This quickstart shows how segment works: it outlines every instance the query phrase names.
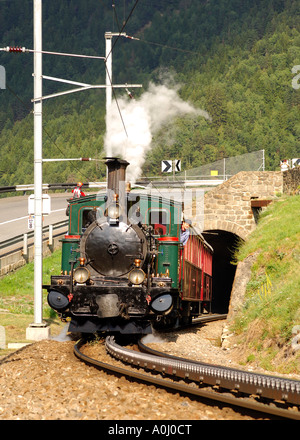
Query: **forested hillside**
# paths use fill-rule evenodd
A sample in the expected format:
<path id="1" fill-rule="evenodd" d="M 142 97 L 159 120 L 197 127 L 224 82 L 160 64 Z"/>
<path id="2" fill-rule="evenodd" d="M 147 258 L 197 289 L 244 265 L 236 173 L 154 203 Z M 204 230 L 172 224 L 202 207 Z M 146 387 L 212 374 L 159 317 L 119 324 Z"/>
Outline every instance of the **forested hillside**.
<path id="1" fill-rule="evenodd" d="M 112 2 L 107 0 L 43 0 L 43 50 L 104 56 L 104 32 L 122 30 L 140 40 L 118 39 L 114 48 L 113 83 L 143 83 L 143 90 L 131 90 L 137 98 L 148 89 L 149 82 L 163 84 L 177 91 L 181 99 L 209 113 L 210 119 L 200 114 L 177 115 L 153 133 L 152 144 L 143 168 L 143 175 L 159 174 L 161 159 L 182 158 L 182 169 L 191 168 L 229 156 L 265 149 L 267 170 L 278 169 L 280 159 L 300 156 L 300 89 L 292 88 L 292 68 L 300 64 L 300 3 L 296 0 L 125 0 Z M 33 120 L 31 99 L 33 94 L 33 54 L 11 54 L 0 52 L 0 64 L 6 69 L 6 90 L 0 90 L 0 186 L 33 182 Z M 103 148 L 105 132 L 105 91 L 93 90 L 44 101 L 43 110 L 44 137 L 43 146 L 43 157 L 74 157 L 87 156 L 99 159 L 105 155 Z M 17 45 L 33 48 L 32 0 L 0 1 L 0 47 Z M 105 79 L 105 66 L 102 60 L 83 60 L 47 55 L 43 55 L 43 71 L 45 75 L 94 84 L 103 84 Z M 92 163 L 64 162 L 43 165 L 43 182 L 73 181 L 79 178 L 85 180 L 98 180 L 104 176 L 104 165 Z M 44 81 L 44 95 L 69 88 L 56 82 Z M 124 91 L 116 90 L 116 96 L 127 95 Z"/>

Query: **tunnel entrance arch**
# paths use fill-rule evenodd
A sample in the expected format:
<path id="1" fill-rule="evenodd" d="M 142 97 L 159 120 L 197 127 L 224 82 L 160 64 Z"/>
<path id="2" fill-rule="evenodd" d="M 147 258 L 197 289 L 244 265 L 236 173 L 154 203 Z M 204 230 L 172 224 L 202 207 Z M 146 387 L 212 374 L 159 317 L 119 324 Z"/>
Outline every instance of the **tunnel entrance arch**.
<path id="1" fill-rule="evenodd" d="M 227 313 L 231 296 L 231 292 L 236 270 L 236 266 L 234 263 L 234 254 L 243 239 L 234 233 L 218 229 L 213 230 L 207 230 L 202 233 L 205 239 L 214 249 L 212 275 L 213 282 L 212 299 L 212 313 Z"/>

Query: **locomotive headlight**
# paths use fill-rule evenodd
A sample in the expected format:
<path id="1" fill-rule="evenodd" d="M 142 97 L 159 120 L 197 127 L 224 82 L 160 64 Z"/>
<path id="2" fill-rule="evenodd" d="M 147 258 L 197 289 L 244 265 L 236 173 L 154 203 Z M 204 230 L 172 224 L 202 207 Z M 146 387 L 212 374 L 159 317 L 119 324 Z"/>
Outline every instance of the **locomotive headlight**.
<path id="1" fill-rule="evenodd" d="M 80 266 L 74 270 L 73 275 L 74 280 L 78 283 L 81 284 L 85 283 L 90 277 L 90 273 L 88 269 L 86 267 Z"/>
<path id="2" fill-rule="evenodd" d="M 132 269 L 128 276 L 129 280 L 132 284 L 138 285 L 142 283 L 144 281 L 145 277 L 146 276 L 144 271 L 143 270 L 139 268 Z"/>
<path id="3" fill-rule="evenodd" d="M 119 204 L 115 203 L 113 203 L 107 207 L 107 213 L 108 217 L 113 218 L 111 219 L 116 219 L 120 217 L 120 208 Z"/>

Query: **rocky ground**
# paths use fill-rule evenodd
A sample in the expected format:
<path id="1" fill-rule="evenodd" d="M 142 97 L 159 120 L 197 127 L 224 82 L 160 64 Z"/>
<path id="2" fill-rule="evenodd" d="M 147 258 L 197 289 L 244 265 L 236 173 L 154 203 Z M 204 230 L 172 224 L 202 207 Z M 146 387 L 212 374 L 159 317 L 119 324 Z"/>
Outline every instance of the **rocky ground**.
<path id="1" fill-rule="evenodd" d="M 46 340 L 29 345 L 0 361 L 0 420 L 169 420 L 248 420 L 252 417 L 238 413 L 230 408 L 190 399 L 152 386 L 134 383 L 123 377 L 116 377 L 88 366 L 74 356 L 73 351 L 74 341 L 59 342 L 54 340 Z M 231 350 L 224 350 L 219 346 L 224 322 L 214 322 L 197 329 L 165 334 L 146 339 L 146 343 L 159 350 L 208 362 L 231 366 L 235 364 L 235 360 L 231 357 Z M 91 357 L 96 348 L 91 345 L 88 349 Z"/>

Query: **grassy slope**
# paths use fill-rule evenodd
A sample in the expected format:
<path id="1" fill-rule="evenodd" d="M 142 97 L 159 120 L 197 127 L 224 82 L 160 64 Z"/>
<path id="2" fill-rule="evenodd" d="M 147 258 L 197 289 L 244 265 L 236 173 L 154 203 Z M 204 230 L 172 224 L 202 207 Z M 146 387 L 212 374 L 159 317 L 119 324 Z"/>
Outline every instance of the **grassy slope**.
<path id="1" fill-rule="evenodd" d="M 17 342 L 26 342 L 26 329 L 30 323 L 34 322 L 34 264 L 33 262 L 0 279 L 0 325 L 5 327 L 6 335 L 6 343 Z M 51 274 L 56 274 L 60 272 L 61 250 L 54 252 L 52 256 L 44 259 L 43 268 L 43 283 L 49 283 Z M 58 334 L 63 327 L 56 315 L 48 305 L 46 298 L 47 293 L 43 290 L 43 316 L 45 320 L 51 328 L 51 335 Z M 0 350 L 0 355 L 5 354 L 6 350 Z"/>
<path id="2" fill-rule="evenodd" d="M 234 329 L 243 348 L 246 362 L 254 362 L 266 369 L 284 372 L 300 372 L 300 353 L 293 354 L 291 349 L 292 331 L 295 326 L 300 324 L 300 217 L 300 195 L 289 197 L 283 197 L 274 203 L 262 214 L 258 226 L 249 239 L 239 250 L 237 257 L 239 261 L 259 249 L 259 254 L 252 268 L 252 276 L 247 288 L 244 307 L 235 320 Z"/>

